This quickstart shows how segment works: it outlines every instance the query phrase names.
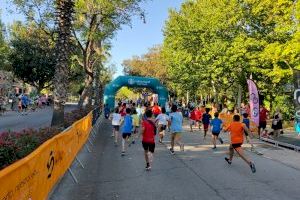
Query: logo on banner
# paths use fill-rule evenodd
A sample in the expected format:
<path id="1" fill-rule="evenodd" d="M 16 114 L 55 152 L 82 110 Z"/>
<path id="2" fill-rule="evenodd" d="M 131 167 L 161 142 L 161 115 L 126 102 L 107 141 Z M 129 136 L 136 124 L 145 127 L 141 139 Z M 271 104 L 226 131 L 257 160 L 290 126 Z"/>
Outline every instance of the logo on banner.
<path id="1" fill-rule="evenodd" d="M 128 83 L 129 85 L 133 85 L 135 83 L 134 79 L 130 78 L 129 80 L 128 78 Z"/>
<path id="2" fill-rule="evenodd" d="M 259 101 L 257 97 L 254 93 L 251 93 L 250 98 L 250 99 L 254 104 L 258 104 L 259 102 Z"/>
<path id="3" fill-rule="evenodd" d="M 52 150 L 50 153 L 49 159 L 47 164 L 48 174 L 47 178 L 49 178 L 47 179 L 51 178 L 54 167 L 55 161 L 54 163 L 55 159 L 54 161 L 54 154 Z"/>

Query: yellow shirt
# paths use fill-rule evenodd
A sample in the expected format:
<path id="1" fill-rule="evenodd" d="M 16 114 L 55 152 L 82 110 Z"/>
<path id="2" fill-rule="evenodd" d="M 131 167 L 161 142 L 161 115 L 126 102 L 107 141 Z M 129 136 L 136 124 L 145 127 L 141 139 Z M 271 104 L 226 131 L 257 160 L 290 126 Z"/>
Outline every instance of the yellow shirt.
<path id="1" fill-rule="evenodd" d="M 134 127 L 139 126 L 140 126 L 139 122 L 140 122 L 139 116 L 137 114 L 133 114 L 135 115 L 132 115 L 133 121 L 133 125 Z"/>

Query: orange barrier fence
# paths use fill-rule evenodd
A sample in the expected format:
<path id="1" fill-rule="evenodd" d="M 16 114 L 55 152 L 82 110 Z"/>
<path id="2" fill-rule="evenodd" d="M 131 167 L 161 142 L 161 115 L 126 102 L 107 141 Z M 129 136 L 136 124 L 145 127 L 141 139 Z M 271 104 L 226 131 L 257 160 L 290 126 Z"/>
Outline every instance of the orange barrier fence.
<path id="1" fill-rule="evenodd" d="M 219 118 L 223 121 L 224 125 L 224 127 L 228 127 L 229 125 L 233 120 L 233 118 L 234 114 L 228 114 L 220 113 Z M 258 128 L 256 124 L 250 119 L 250 131 L 255 134 L 258 134 Z"/>
<path id="2" fill-rule="evenodd" d="M 72 163 L 75 157 L 87 140 L 92 128 L 92 111 L 87 116 L 76 122 L 68 129 L 48 140 L 33 152 L 24 158 L 9 166 L 1 171 L 0 172 L 0 200 L 42 200 L 47 199 L 49 193 L 58 180 L 63 176 Z"/>

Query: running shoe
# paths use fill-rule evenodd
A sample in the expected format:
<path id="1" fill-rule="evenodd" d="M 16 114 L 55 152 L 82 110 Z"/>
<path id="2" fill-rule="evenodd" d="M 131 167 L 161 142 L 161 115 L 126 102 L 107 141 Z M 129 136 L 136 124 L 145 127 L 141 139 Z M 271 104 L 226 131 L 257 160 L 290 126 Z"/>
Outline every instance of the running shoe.
<path id="1" fill-rule="evenodd" d="M 215 150 L 217 147 L 216 146 L 211 149 Z"/>
<path id="2" fill-rule="evenodd" d="M 223 144 L 224 143 L 222 139 L 223 138 L 219 138 L 220 143 Z"/>
<path id="3" fill-rule="evenodd" d="M 123 152 L 122 151 L 121 156 L 125 156 L 125 152 Z"/>
<path id="4" fill-rule="evenodd" d="M 163 144 L 162 143 L 162 139 L 159 139 L 159 143 Z"/>
<path id="5" fill-rule="evenodd" d="M 135 144 L 135 141 L 132 141 L 132 144 Z"/>
<path id="6" fill-rule="evenodd" d="M 232 163 L 233 162 L 228 159 L 230 158 L 225 157 L 225 162 L 226 160 L 228 164 L 231 165 Z"/>
<path id="7" fill-rule="evenodd" d="M 255 174 L 256 170 L 254 163 L 250 162 L 250 167 L 253 174 L 254 172 Z"/>
<path id="8" fill-rule="evenodd" d="M 169 149 L 172 155 L 176 154 L 175 153 L 173 149 L 171 148 Z"/>

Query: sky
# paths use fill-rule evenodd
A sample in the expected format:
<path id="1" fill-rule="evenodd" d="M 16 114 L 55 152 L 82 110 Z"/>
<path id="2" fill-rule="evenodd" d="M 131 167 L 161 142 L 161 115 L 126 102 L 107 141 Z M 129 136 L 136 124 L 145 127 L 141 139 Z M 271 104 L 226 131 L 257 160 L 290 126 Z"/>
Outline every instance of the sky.
<path id="1" fill-rule="evenodd" d="M 149 0 L 141 4 L 146 13 L 146 24 L 138 17 L 133 17 L 132 23 L 131 27 L 127 26 L 123 26 L 121 31 L 120 29 L 112 42 L 112 48 L 110 52 L 111 56 L 110 61 L 110 65 L 115 65 L 116 69 L 115 77 L 123 74 L 123 68 L 121 65 L 124 59 L 128 59 L 135 55 L 139 56 L 143 54 L 147 53 L 148 49 L 154 46 L 163 42 L 163 34 L 162 30 L 164 26 L 165 21 L 168 17 L 168 10 L 171 8 L 179 9 L 184 0 Z M 2 22 L 6 24 L 11 24 L 15 20 L 21 20 L 24 18 L 20 15 L 8 12 L 8 8 L 14 10 L 12 6 L 8 4 L 8 0 L 0 0 L 1 18 Z"/>

